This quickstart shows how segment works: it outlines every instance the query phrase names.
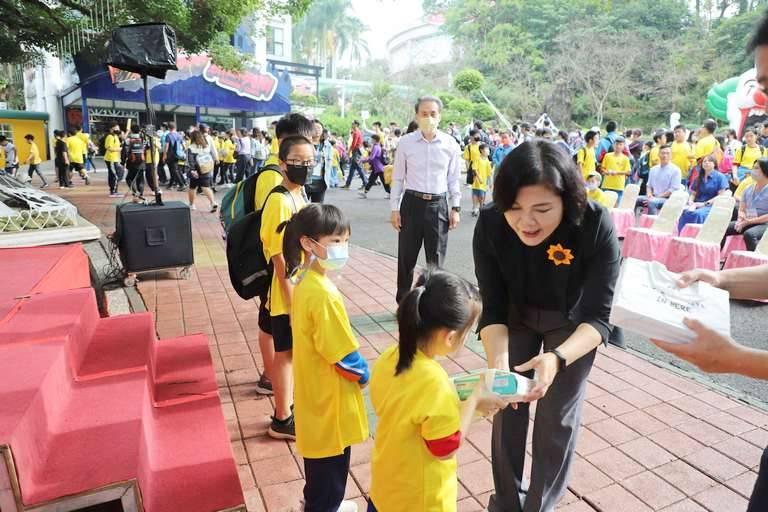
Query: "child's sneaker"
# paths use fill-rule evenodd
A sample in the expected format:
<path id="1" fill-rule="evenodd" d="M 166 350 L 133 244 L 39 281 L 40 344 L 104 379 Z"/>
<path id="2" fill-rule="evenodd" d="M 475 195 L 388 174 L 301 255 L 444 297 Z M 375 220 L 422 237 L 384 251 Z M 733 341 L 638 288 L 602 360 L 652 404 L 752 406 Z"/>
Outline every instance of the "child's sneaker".
<path id="1" fill-rule="evenodd" d="M 273 386 L 271 381 L 263 375 L 262 375 L 259 380 L 256 384 L 256 390 L 258 394 L 263 395 L 273 395 Z"/>
<path id="2" fill-rule="evenodd" d="M 347 500 L 343 500 L 338 508 L 338 512 L 358 512 L 358 507 L 356 503 L 352 501 Z"/>
<path id="3" fill-rule="evenodd" d="M 268 432 L 268 435 L 274 439 L 289 440 L 294 441 L 296 440 L 294 416 L 292 415 L 284 420 L 279 420 L 273 416 Z"/>

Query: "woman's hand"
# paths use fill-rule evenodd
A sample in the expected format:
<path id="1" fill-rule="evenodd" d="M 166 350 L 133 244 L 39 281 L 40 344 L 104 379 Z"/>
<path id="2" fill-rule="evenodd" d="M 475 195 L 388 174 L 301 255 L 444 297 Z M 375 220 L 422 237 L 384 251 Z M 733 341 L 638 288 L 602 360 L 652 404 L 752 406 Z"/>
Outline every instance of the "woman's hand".
<path id="1" fill-rule="evenodd" d="M 685 288 L 696 282 L 701 281 L 718 288 L 721 286 L 721 280 L 719 272 L 708 270 L 699 269 L 682 273 L 677 282 L 677 286 L 680 288 Z"/>
<path id="2" fill-rule="evenodd" d="M 555 378 L 559 370 L 559 360 L 554 353 L 543 353 L 523 364 L 515 367 L 514 371 L 521 373 L 531 370 L 535 370 L 534 379 L 535 384 L 532 389 L 521 401 L 528 402 L 535 401 L 544 397 Z"/>

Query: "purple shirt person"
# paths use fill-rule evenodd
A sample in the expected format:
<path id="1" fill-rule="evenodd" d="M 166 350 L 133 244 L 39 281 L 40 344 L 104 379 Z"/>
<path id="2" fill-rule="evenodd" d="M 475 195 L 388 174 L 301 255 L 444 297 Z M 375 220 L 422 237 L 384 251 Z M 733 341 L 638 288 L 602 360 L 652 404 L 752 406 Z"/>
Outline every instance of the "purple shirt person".
<path id="1" fill-rule="evenodd" d="M 380 180 L 389 199 L 390 189 L 390 185 L 384 181 L 384 169 L 385 165 L 383 159 L 383 153 L 381 143 L 381 138 L 377 133 L 371 136 L 373 145 L 367 158 L 360 161 L 370 164 L 371 169 L 371 173 L 368 179 L 364 191 L 359 192 L 360 198 L 367 198 L 368 193 L 377 180 Z"/>

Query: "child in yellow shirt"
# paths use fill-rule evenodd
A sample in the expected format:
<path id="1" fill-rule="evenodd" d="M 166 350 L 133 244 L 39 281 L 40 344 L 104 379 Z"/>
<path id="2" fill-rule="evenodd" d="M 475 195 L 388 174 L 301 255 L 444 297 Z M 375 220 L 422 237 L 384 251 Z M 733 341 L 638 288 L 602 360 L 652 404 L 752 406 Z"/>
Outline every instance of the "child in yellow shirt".
<path id="1" fill-rule="evenodd" d="M 326 272 L 339 270 L 348 262 L 349 221 L 338 208 L 332 205 L 309 204 L 284 225 L 283 251 L 287 273 L 296 284 L 294 289 L 290 315 L 293 337 L 293 365 L 296 438 L 298 452 L 303 457 L 306 481 L 304 488 L 304 511 L 338 511 L 357 510 L 355 503 L 343 500 L 350 464 L 351 446 L 365 441 L 368 437 L 367 415 L 361 388 L 368 384 L 369 374 L 367 362 L 362 356 L 345 309 L 342 296 Z"/>
<path id="2" fill-rule="evenodd" d="M 593 170 L 587 174 L 586 183 L 587 193 L 588 199 L 592 200 L 607 208 L 611 208 L 616 205 L 611 203 L 613 202 L 604 191 L 600 189 L 601 177 L 599 173 Z"/>
<path id="3" fill-rule="evenodd" d="M 479 215 L 479 210 L 484 204 L 488 186 L 492 170 L 492 166 L 488 156 L 490 151 L 487 145 L 480 144 L 479 149 L 481 156 L 474 169 L 474 173 L 472 187 L 472 197 L 473 205 L 472 216 L 475 217 Z"/>
<path id="4" fill-rule="evenodd" d="M 456 453 L 469 428 L 475 412 L 490 414 L 507 405 L 499 396 L 485 392 L 482 385 L 464 402 L 460 402 L 457 393 L 446 372 L 435 358 L 449 354 L 461 348 L 480 314 L 481 307 L 478 289 L 461 278 L 444 271 L 438 270 L 421 275 L 414 288 L 402 299 L 397 313 L 399 328 L 399 343 L 385 350 L 374 365 L 370 387 L 370 397 L 379 421 L 372 458 L 372 478 L 369 510 L 421 512 L 455 512 L 457 504 L 457 466 Z"/>
<path id="5" fill-rule="evenodd" d="M 42 182 L 41 189 L 45 189 L 48 185 L 47 181 L 38 166 L 42 163 L 42 160 L 38 146 L 34 141 L 34 137 L 32 134 L 28 134 L 24 137 L 29 146 L 29 155 L 26 161 L 28 165 L 28 182 L 32 181 L 33 174 L 37 174 L 40 178 Z"/>
<path id="6" fill-rule="evenodd" d="M 611 190 L 616 192 L 618 196 L 617 203 L 621 203 L 621 199 L 625 187 L 626 179 L 631 174 L 631 167 L 629 159 L 624 153 L 625 141 L 624 137 L 617 137 L 614 143 L 614 152 L 605 154 L 602 164 L 602 169 L 604 177 L 602 188 L 605 190 Z"/>

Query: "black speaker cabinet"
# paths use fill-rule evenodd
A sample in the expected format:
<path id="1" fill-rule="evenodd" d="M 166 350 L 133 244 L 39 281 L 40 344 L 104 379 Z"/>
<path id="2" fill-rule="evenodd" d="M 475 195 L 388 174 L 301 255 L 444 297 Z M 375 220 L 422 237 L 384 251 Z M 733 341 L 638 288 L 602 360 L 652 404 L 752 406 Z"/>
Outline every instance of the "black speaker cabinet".
<path id="1" fill-rule="evenodd" d="M 177 52 L 175 31 L 168 25 L 161 23 L 147 23 L 121 26 L 113 30 L 108 48 L 107 64 L 119 69 L 130 71 L 163 79 L 167 70 L 176 70 Z"/>
<path id="2" fill-rule="evenodd" d="M 119 205 L 116 210 L 116 237 L 122 263 L 127 273 L 178 267 L 187 267 L 194 264 L 190 209 L 183 202 L 171 201 L 160 205 L 147 205 L 128 203 Z"/>

